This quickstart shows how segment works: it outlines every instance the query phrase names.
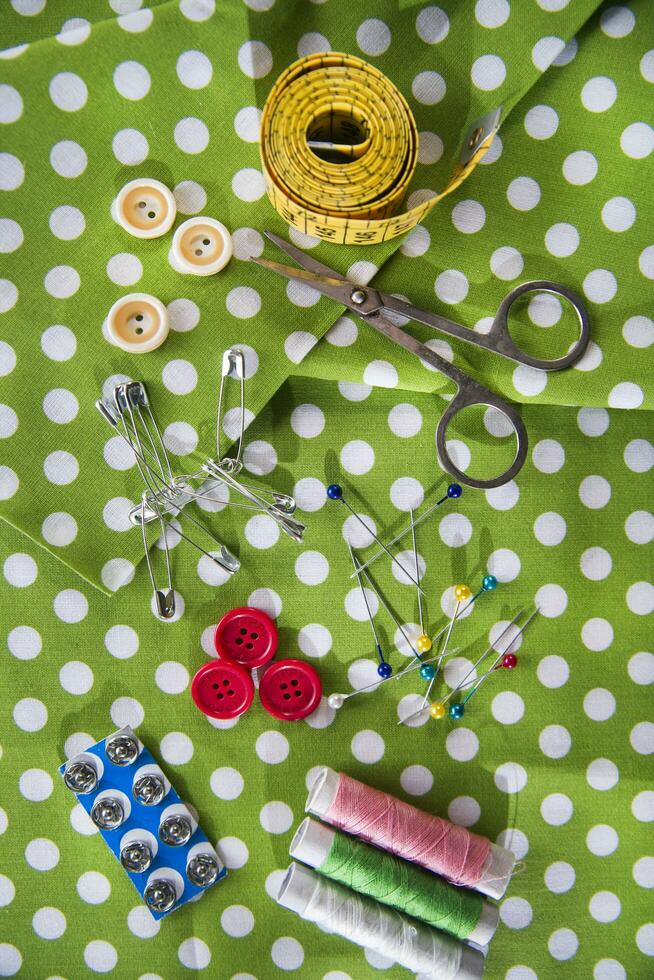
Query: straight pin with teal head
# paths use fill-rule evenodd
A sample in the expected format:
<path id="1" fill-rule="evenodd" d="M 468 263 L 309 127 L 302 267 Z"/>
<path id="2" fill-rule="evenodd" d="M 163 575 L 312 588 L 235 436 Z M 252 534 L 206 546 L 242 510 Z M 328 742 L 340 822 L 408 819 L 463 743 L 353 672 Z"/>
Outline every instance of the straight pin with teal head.
<path id="1" fill-rule="evenodd" d="M 416 587 L 422 591 L 420 584 L 406 569 L 398 559 L 381 540 L 369 525 L 360 517 L 346 500 L 343 495 L 342 487 L 338 484 L 332 484 L 327 487 L 327 495 L 329 499 L 342 502 L 357 521 L 378 544 L 391 560 Z M 364 566 L 360 566 L 361 571 Z M 355 572 L 352 577 L 357 574 Z"/>
<path id="2" fill-rule="evenodd" d="M 356 573 L 358 582 L 366 609 L 380 662 L 377 668 L 377 672 L 382 678 L 386 679 L 392 675 L 392 667 L 386 661 L 383 654 L 379 638 L 365 588 L 363 584 L 358 563 L 353 551 L 352 546 L 348 541 L 348 546 L 350 554 Z"/>

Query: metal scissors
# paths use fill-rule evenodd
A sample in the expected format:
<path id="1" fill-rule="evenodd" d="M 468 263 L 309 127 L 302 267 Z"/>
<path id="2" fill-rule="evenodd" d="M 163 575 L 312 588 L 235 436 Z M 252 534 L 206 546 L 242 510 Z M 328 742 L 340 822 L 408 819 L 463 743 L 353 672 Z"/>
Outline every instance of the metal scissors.
<path id="1" fill-rule="evenodd" d="M 522 283 L 510 291 L 501 303 L 488 333 L 484 335 L 462 325 L 369 286 L 356 284 L 273 233 L 266 230 L 265 236 L 298 264 L 300 268 L 284 265 L 264 258 L 252 258 L 256 262 L 287 278 L 303 282 L 352 311 L 390 340 L 416 355 L 452 380 L 458 388 L 439 421 L 436 432 L 437 451 L 442 466 L 460 482 L 474 488 L 489 489 L 503 485 L 515 477 L 520 470 L 527 456 L 528 440 L 525 426 L 515 407 L 469 376 L 393 323 L 383 314 L 384 310 L 428 325 L 444 333 L 522 364 L 546 371 L 558 371 L 573 365 L 583 356 L 590 338 L 590 319 L 584 303 L 576 293 L 564 285 L 548 280 L 535 280 Z M 515 458 L 507 470 L 495 478 L 483 480 L 468 476 L 457 467 L 449 455 L 446 440 L 446 432 L 454 417 L 465 408 L 478 405 L 490 406 L 498 410 L 509 419 L 516 435 L 517 445 Z M 535 357 L 523 351 L 512 339 L 508 327 L 509 310 L 518 298 L 529 292 L 548 292 L 563 298 L 571 304 L 579 321 L 580 335 L 565 356 L 549 360 Z"/>

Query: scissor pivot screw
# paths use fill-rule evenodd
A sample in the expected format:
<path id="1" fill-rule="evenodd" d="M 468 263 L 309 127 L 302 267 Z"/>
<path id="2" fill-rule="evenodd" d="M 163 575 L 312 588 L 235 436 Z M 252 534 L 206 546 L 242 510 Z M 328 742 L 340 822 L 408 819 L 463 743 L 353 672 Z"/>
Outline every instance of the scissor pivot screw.
<path id="1" fill-rule="evenodd" d="M 357 305 L 361 305 L 365 302 L 367 298 L 367 294 L 365 290 L 361 289 L 354 289 L 351 294 L 351 301 Z"/>

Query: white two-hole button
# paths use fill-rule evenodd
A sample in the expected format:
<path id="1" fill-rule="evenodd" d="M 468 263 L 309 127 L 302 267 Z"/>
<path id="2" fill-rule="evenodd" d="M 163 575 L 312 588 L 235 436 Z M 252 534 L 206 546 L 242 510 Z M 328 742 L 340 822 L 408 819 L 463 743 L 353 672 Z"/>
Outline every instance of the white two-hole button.
<path id="1" fill-rule="evenodd" d="M 116 199 L 115 213 L 119 224 L 132 236 L 145 239 L 161 237 L 170 230 L 176 215 L 176 203 L 172 192 L 162 183 L 156 180 L 147 178 L 140 178 L 129 182 L 120 191 Z"/>
<path id="2" fill-rule="evenodd" d="M 134 353 L 145 353 L 156 349 L 164 342 L 168 335 L 170 328 L 168 310 L 156 297 L 143 293 L 133 293 L 121 297 L 111 308 L 107 317 L 107 327 L 109 335 L 113 342 L 123 350 Z"/>
<path id="3" fill-rule="evenodd" d="M 185 221 L 176 229 L 172 244 L 172 258 L 175 268 L 181 272 L 202 276 L 211 275 L 221 270 L 231 258 L 233 250 L 232 239 L 228 230 L 221 222 L 209 217 L 194 217 Z"/>

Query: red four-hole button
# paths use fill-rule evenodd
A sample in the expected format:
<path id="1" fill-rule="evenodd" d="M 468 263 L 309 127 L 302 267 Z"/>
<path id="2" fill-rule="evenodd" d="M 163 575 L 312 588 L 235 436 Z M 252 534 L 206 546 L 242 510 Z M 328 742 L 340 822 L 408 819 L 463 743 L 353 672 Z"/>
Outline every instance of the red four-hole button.
<path id="1" fill-rule="evenodd" d="M 214 635 L 214 647 L 221 658 L 239 664 L 248 669 L 257 668 L 271 660 L 276 651 L 278 643 L 277 629 L 272 619 L 259 609 L 248 607 L 240 607 L 229 611 L 222 618 L 216 627 Z"/>
<path id="2" fill-rule="evenodd" d="M 191 693 L 196 706 L 209 717 L 226 720 L 238 717 L 250 707 L 254 694 L 254 685 L 251 677 L 247 670 L 235 663 L 214 659 L 201 667 L 195 675 L 192 682 Z"/>
<path id="3" fill-rule="evenodd" d="M 312 713 L 320 704 L 322 693 L 320 678 L 315 669 L 305 662 L 295 659 L 285 659 L 277 662 L 268 667 L 260 680 L 259 693 L 261 702 L 266 711 L 277 719 L 291 721 L 303 718 Z"/>

